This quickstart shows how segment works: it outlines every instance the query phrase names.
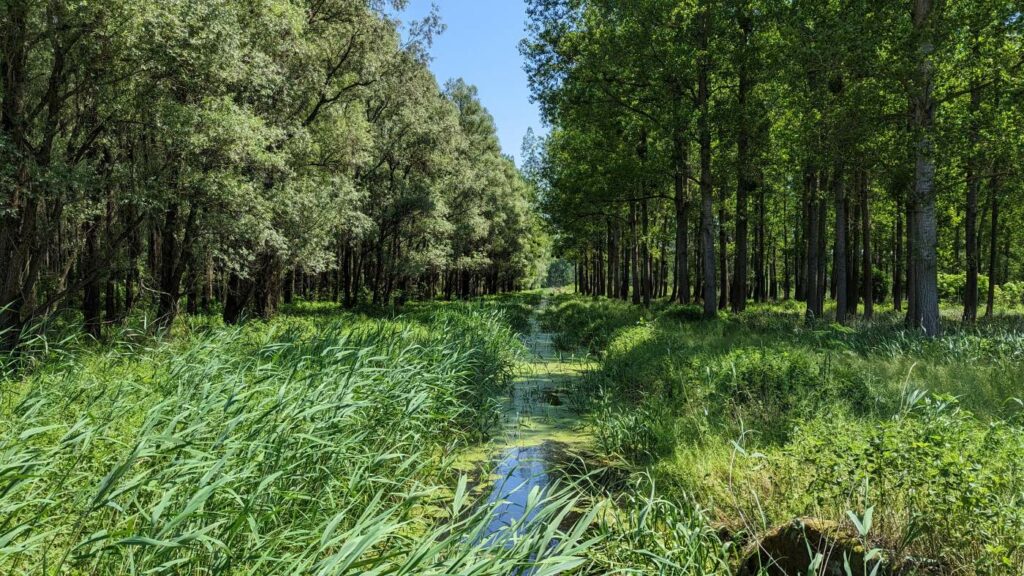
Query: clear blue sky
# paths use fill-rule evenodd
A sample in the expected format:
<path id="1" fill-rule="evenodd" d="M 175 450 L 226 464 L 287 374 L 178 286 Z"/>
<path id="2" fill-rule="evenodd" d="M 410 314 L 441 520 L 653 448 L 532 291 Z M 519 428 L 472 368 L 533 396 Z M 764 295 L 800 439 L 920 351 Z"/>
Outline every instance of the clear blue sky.
<path id="1" fill-rule="evenodd" d="M 446 29 L 434 42 L 431 52 L 433 59 L 430 66 L 441 84 L 452 78 L 461 78 L 478 87 L 482 102 L 495 119 L 503 151 L 519 160 L 521 144 L 528 127 L 539 133 L 544 132 L 537 107 L 531 103 L 527 79 L 518 50 L 518 43 L 523 38 L 526 16 L 524 0 L 433 0 L 437 5 Z M 401 18 L 406 22 L 421 18 L 430 12 L 432 0 L 412 0 Z"/>

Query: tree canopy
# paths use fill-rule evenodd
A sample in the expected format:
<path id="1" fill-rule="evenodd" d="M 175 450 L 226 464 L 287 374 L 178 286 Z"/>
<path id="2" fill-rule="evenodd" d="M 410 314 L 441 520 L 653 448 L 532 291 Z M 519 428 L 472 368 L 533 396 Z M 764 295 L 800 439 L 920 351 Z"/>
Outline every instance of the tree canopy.
<path id="1" fill-rule="evenodd" d="M 770 0 L 618 1 L 606 0 L 531 0 L 529 37 L 521 44 L 534 94 L 553 130 L 543 147 L 544 209 L 557 232 L 556 245 L 577 264 L 577 279 L 584 292 L 644 301 L 663 295 L 683 303 L 703 302 L 705 316 L 714 316 L 719 308 L 743 309 L 750 298 L 759 301 L 794 297 L 806 302 L 808 318 L 822 318 L 827 295 L 836 301 L 835 319 L 842 323 L 862 305 L 869 318 L 876 302 L 908 303 L 908 324 L 931 334 L 939 333 L 939 280 L 951 274 L 963 277 L 964 320 L 976 318 L 981 261 L 988 261 L 989 315 L 996 286 L 1022 279 L 1021 256 L 1013 250 L 1024 184 L 1019 167 L 1022 156 L 1021 98 L 1024 93 L 1024 17 L 1013 1 L 929 0 L 904 3 L 823 3 Z"/>
<path id="2" fill-rule="evenodd" d="M 436 13 L 405 27 L 398 21 L 405 2 L 372 0 L 260 0 L 252 2 L 188 2 L 144 0 L 45 1 L 13 0 L 0 7 L 0 270 L 0 330 L 10 345 L 24 326 L 53 311 L 79 309 L 87 331 L 98 336 L 105 323 L 118 322 L 133 310 L 152 305 L 161 325 L 170 325 L 181 307 L 222 310 L 225 320 L 235 322 L 246 314 L 267 316 L 296 293 L 356 304 L 365 300 L 383 304 L 412 297 L 467 296 L 525 286 L 541 276 L 533 265 L 544 246 L 533 207 L 535 193 L 497 143 L 494 123 L 471 86 L 456 80 L 441 88 L 427 66 L 430 38 L 441 29 Z"/>

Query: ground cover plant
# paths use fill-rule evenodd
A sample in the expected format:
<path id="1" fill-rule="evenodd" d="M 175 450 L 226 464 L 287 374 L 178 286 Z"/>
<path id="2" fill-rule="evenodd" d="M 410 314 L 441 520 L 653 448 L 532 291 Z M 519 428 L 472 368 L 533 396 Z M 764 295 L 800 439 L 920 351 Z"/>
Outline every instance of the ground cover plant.
<path id="1" fill-rule="evenodd" d="M 816 517 L 854 528 L 849 518 L 874 512 L 868 543 L 883 549 L 891 562 L 926 573 L 1015 574 L 1024 566 L 1024 428 L 1021 318 L 1008 316 L 974 326 L 951 326 L 944 337 L 930 340 L 904 328 L 895 314 L 883 312 L 873 323 L 841 327 L 822 322 L 808 325 L 797 306 L 764 306 L 709 322 L 691 321 L 685 307 L 657 305 L 645 313 L 627 311 L 631 304 L 564 295 L 547 311 L 549 324 L 585 332 L 558 342 L 593 342 L 588 330 L 600 330 L 609 344 L 598 352 L 600 366 L 575 384 L 573 407 L 588 416 L 597 447 L 606 457 L 620 459 L 633 470 L 646 470 L 655 480 L 657 498 L 705 509 L 710 523 L 740 546 L 797 517 Z"/>
<path id="2" fill-rule="evenodd" d="M 446 305 L 408 318 L 379 319 L 327 312 L 320 307 L 300 307 L 274 320 L 230 327 L 200 321 L 176 328 L 176 336 L 101 346 L 57 347 L 31 367 L 7 373 L 0 390 L 0 573 L 84 574 L 353 574 L 510 573 L 527 566 L 547 575 L 579 564 L 586 519 L 575 534 L 562 533 L 559 520 L 573 505 L 567 492 L 532 499 L 536 512 L 502 535 L 484 537 L 489 521 L 488 506 L 480 506 L 451 466 L 459 450 L 493 433 L 498 422 L 494 398 L 504 391 L 524 348 L 494 305 Z"/>

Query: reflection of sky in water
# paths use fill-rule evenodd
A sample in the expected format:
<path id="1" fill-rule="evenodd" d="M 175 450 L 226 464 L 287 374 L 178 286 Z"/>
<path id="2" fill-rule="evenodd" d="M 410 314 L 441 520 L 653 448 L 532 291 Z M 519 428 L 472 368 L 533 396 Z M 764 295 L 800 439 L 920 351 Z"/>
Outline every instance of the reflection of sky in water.
<path id="1" fill-rule="evenodd" d="M 542 445 L 526 447 L 515 447 L 507 449 L 498 463 L 493 473 L 496 479 L 487 500 L 488 505 L 494 506 L 492 516 L 487 528 L 481 539 L 488 547 L 503 541 L 506 548 L 512 545 L 512 534 L 505 533 L 512 525 L 528 523 L 535 518 L 538 511 L 537 507 L 527 512 L 529 496 L 532 490 L 539 489 L 541 497 L 545 496 L 545 492 L 550 482 Z M 525 569 L 512 573 L 516 576 L 528 576 L 534 573 L 536 569 Z M 556 546 L 558 541 L 548 543 L 549 548 Z M 536 559 L 536 555 L 531 555 L 531 559 Z"/>
<path id="2" fill-rule="evenodd" d="M 485 537 L 489 537 L 501 530 L 523 520 L 530 521 L 536 514 L 536 510 L 531 511 L 530 515 L 526 516 L 528 499 L 531 491 L 538 486 L 542 490 L 548 486 L 549 478 L 541 446 L 509 448 L 493 472 L 497 479 L 488 498 L 488 504 L 496 506 Z"/>

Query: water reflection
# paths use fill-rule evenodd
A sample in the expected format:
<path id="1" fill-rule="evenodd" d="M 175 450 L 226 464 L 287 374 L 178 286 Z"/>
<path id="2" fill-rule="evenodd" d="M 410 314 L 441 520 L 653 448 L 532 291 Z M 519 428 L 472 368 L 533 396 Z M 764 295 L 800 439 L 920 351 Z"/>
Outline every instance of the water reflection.
<path id="1" fill-rule="evenodd" d="M 529 495 L 534 488 L 539 488 L 542 496 L 550 481 L 547 464 L 542 446 L 508 448 L 495 468 L 494 474 L 497 478 L 488 497 L 488 504 L 495 506 L 494 511 L 485 536 L 490 537 L 502 530 L 522 521 L 531 521 L 538 510 L 527 511 Z"/>

